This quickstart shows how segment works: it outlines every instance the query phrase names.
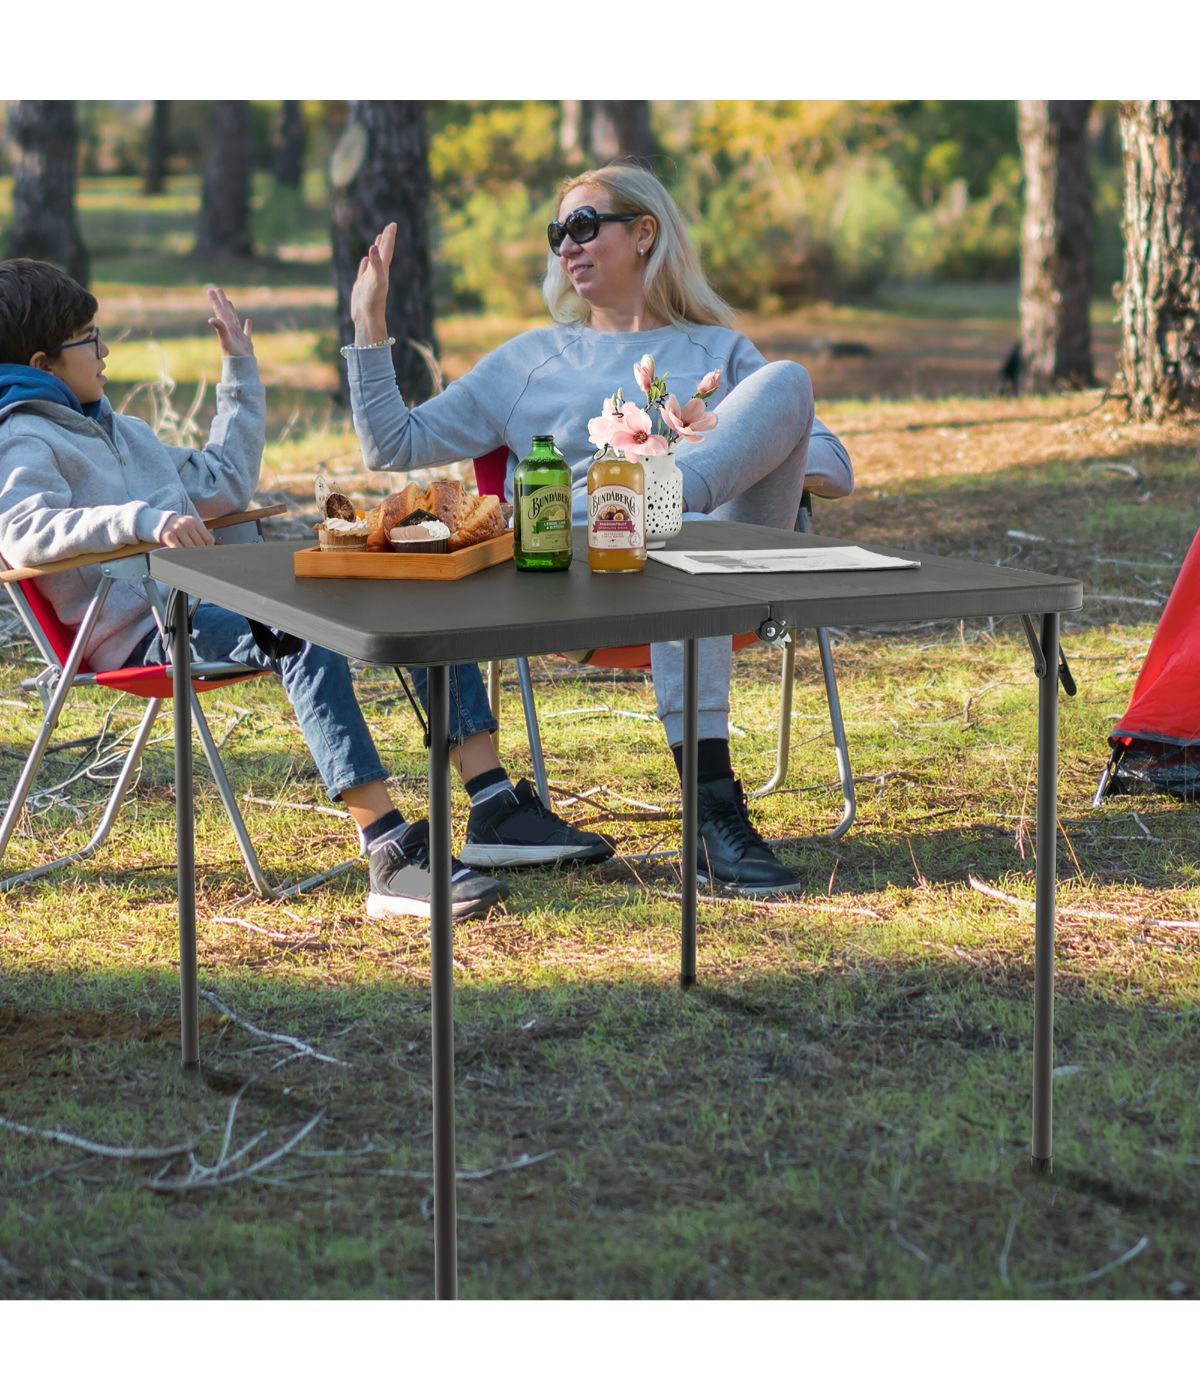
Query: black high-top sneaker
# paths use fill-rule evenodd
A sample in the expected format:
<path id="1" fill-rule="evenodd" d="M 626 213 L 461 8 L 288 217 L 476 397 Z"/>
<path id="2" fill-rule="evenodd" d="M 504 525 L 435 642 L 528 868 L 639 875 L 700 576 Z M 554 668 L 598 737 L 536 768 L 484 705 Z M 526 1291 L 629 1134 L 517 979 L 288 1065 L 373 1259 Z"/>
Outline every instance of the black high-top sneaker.
<path id="1" fill-rule="evenodd" d="M 699 784 L 698 873 L 700 881 L 710 881 L 736 892 L 764 894 L 796 890 L 802 883 L 802 876 L 781 863 L 751 824 L 741 782 L 731 778 L 718 778 Z"/>

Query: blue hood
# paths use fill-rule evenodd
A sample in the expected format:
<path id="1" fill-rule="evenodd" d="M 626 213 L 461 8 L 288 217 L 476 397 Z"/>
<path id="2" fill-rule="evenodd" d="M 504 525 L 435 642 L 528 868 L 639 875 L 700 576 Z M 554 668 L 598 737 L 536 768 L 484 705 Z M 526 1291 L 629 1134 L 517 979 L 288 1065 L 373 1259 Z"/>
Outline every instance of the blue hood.
<path id="1" fill-rule="evenodd" d="M 0 363 L 0 413 L 21 402 L 42 401 L 54 403 L 94 419 L 99 415 L 101 399 L 84 406 L 69 387 L 54 375 L 27 365 Z"/>

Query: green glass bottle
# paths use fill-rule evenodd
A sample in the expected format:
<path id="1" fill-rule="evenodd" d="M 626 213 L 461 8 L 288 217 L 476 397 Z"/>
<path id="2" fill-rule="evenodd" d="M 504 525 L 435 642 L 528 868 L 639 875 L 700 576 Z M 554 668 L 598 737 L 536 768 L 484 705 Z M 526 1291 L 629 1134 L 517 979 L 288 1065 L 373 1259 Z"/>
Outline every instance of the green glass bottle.
<path id="1" fill-rule="evenodd" d="M 552 435 L 534 436 L 529 454 L 516 466 L 513 487 L 514 560 L 518 569 L 551 571 L 568 569 L 572 560 L 572 501 L 570 467 L 555 447 Z"/>

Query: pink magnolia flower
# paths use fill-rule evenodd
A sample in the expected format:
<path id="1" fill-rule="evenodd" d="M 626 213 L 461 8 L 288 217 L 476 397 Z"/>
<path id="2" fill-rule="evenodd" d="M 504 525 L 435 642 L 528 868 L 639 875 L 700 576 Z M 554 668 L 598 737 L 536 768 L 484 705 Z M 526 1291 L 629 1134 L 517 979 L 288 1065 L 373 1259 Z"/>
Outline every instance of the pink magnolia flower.
<path id="1" fill-rule="evenodd" d="M 702 379 L 695 392 L 695 398 L 708 398 L 719 386 L 721 375 L 720 368 L 709 372 Z"/>
<path id="2" fill-rule="evenodd" d="M 655 373 L 655 366 L 653 356 L 646 353 L 634 367 L 635 378 L 640 389 L 644 393 L 649 394 Z"/>
<path id="3" fill-rule="evenodd" d="M 693 398 L 681 409 L 674 395 L 669 395 L 660 410 L 669 430 L 684 441 L 693 442 L 701 441 L 704 433 L 717 425 L 717 414 L 708 411 L 703 400 L 698 397 Z"/>
<path id="4" fill-rule="evenodd" d="M 610 443 L 613 432 L 619 429 L 622 425 L 622 418 L 612 411 L 612 399 L 605 399 L 604 404 L 604 410 L 601 415 L 589 420 L 588 425 L 589 440 L 598 447 L 603 447 Z"/>
<path id="5" fill-rule="evenodd" d="M 642 456 L 666 455 L 670 449 L 665 438 L 652 432 L 652 422 L 648 413 L 626 402 L 619 427 L 609 436 L 608 445 L 618 451 L 623 451 L 628 461 L 635 462 Z"/>

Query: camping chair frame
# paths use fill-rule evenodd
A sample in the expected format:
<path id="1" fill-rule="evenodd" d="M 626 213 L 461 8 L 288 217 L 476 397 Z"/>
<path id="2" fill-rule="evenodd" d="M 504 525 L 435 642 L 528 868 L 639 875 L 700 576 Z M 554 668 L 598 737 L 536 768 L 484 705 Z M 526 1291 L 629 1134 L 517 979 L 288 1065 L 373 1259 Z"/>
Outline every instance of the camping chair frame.
<path id="1" fill-rule="evenodd" d="M 46 665 L 38 675 L 21 683 L 23 689 L 37 692 L 45 711 L 44 720 L 9 799 L 0 828 L 0 857 L 17 827 L 69 695 L 76 686 L 97 685 L 145 697 L 148 702 L 97 827 L 85 845 L 72 853 L 1 879 L 0 892 L 91 856 L 109 835 L 125 797 L 134 779 L 164 699 L 173 695 L 171 665 L 122 668 L 97 674 L 79 670 L 113 581 L 134 578 L 144 585 L 159 632 L 169 642 L 173 600 L 150 578 L 148 556 L 151 546 L 129 547 L 104 555 L 83 556 L 47 567 L 7 570 L 0 577 Z M 264 898 L 279 899 L 309 889 L 355 866 L 349 861 L 303 879 L 276 885 L 264 873 L 196 693 L 268 673 L 233 662 L 196 663 L 192 672 L 191 713 L 206 759 L 253 885 Z M 74 637 L 60 624 L 36 588 L 39 576 L 81 565 L 99 565 L 101 578 Z M 261 540 L 260 518 L 281 511 L 282 506 L 244 513 L 209 522 L 218 544 Z"/>
<path id="2" fill-rule="evenodd" d="M 828 834 L 839 838 L 850 828 L 856 813 L 856 796 L 828 629 L 818 626 L 816 632 L 843 804 L 841 818 Z M 783 648 L 775 768 L 770 778 L 750 794 L 756 798 L 777 790 L 786 779 L 789 765 L 796 646 L 795 633 L 789 630 L 775 641 Z M 549 808 L 551 801 L 533 687 L 528 658 L 516 658 L 517 677 L 529 744 L 535 785 L 542 802 Z M 474 459 L 476 485 L 481 494 L 494 494 L 504 501 L 507 449 L 499 448 L 483 457 Z M 500 662 L 491 660 L 488 671 L 489 701 L 494 715 L 499 720 L 500 686 Z M 811 496 L 804 491 L 796 526 L 801 533 L 811 533 Z"/>

